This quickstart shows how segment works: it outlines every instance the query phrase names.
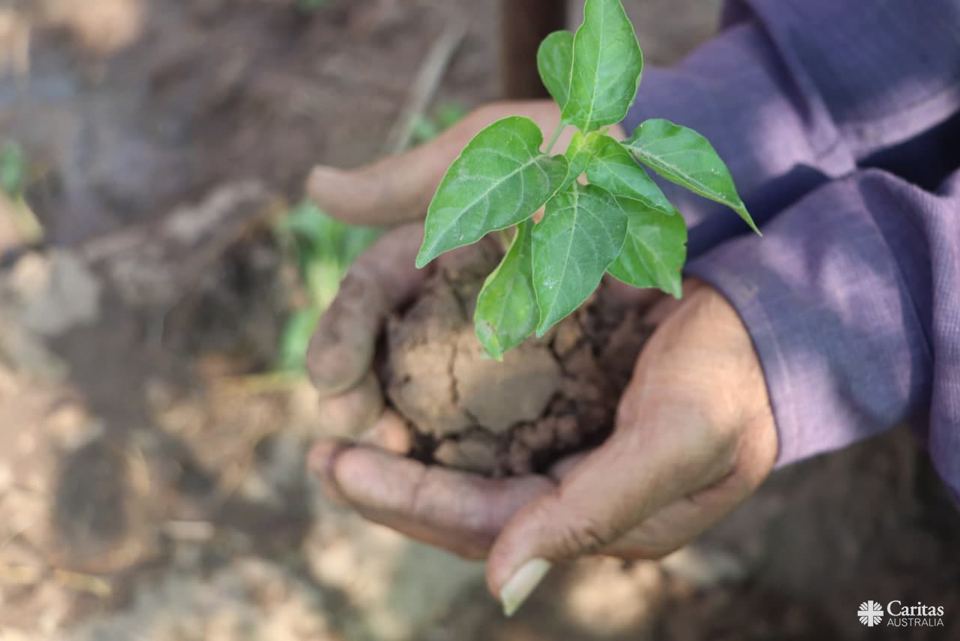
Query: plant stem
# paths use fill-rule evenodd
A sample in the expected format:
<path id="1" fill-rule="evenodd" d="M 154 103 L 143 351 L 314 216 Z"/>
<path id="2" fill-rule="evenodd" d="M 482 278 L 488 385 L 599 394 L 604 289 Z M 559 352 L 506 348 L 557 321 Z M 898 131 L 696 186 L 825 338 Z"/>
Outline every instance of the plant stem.
<path id="1" fill-rule="evenodd" d="M 503 229 L 498 232 L 497 237 L 498 243 L 505 255 L 509 250 L 513 240 L 509 229 Z"/>
<path id="2" fill-rule="evenodd" d="M 549 155 L 560 136 L 562 132 L 566 125 L 561 121 L 554 132 L 552 137 L 549 142 L 545 153 Z"/>

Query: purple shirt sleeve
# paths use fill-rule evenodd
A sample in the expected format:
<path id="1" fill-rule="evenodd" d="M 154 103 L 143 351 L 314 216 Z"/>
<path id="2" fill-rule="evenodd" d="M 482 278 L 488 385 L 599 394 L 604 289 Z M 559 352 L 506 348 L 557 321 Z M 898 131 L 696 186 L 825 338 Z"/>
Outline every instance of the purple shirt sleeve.
<path id="1" fill-rule="evenodd" d="M 706 134 L 730 167 L 743 198 L 765 232 L 764 239 L 745 235 L 737 217 L 672 185 L 663 185 L 691 226 L 689 272 L 710 282 L 729 298 L 744 319 L 762 360 L 780 436 L 780 464 L 841 447 L 907 420 L 916 424 L 929 444 L 933 461 L 955 496 L 960 498 L 960 170 L 960 4 L 953 0 L 749 0 L 726 12 L 731 26 L 674 69 L 645 71 L 639 101 L 623 123 L 628 131 L 647 117 L 666 117 Z"/>
<path id="2" fill-rule="evenodd" d="M 690 265 L 689 272 L 713 284 L 734 304 L 749 329 L 765 373 L 780 437 L 779 465 L 850 444 L 906 421 L 918 425 L 929 444 L 934 463 L 956 497 L 960 497 L 960 170 L 934 195 L 879 170 L 866 170 L 823 186 L 785 211 L 764 227 L 765 238 L 743 237 L 724 243 Z"/>

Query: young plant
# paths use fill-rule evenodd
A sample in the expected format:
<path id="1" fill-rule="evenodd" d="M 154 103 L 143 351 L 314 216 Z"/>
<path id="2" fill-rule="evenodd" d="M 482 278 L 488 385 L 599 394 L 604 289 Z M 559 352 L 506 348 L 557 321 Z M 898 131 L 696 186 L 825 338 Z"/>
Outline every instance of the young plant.
<path id="1" fill-rule="evenodd" d="M 708 141 L 697 132 L 661 119 L 643 121 L 630 138 L 621 143 L 606 134 L 608 126 L 625 118 L 638 90 L 644 61 L 637 38 L 620 0 L 586 0 L 583 23 L 575 34 L 563 30 L 547 36 L 538 51 L 538 67 L 544 84 L 561 109 L 562 120 L 546 150 L 541 150 L 544 135 L 532 119 L 508 116 L 479 132 L 448 170 L 429 207 L 417 267 L 422 267 L 444 252 L 476 242 L 488 233 L 517 226 L 502 263 L 489 275 L 478 298 L 474 320 L 477 336 L 488 354 L 497 359 L 534 333 L 539 337 L 582 304 L 597 287 L 605 273 L 638 288 L 656 287 L 678 298 L 681 294 L 681 270 L 685 262 L 687 233 L 684 219 L 635 159 L 666 179 L 735 210 L 753 230 L 759 232 L 737 193 L 730 172 Z M 551 148 L 566 125 L 578 129 L 565 155 L 550 155 Z M 535 225 L 531 217 L 545 205 L 544 217 Z"/>

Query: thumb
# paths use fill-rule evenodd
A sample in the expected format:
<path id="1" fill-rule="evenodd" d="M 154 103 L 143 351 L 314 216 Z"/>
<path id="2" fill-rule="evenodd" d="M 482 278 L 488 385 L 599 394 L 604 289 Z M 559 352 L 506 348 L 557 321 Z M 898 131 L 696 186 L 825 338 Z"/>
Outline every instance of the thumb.
<path id="1" fill-rule="evenodd" d="M 307 192 L 319 207 L 334 218 L 356 225 L 393 225 L 423 218 L 434 194 L 447 170 L 469 141 L 484 128 L 499 119 L 513 115 L 527 115 L 548 132 L 559 120 L 559 113 L 552 101 L 513 102 L 493 103 L 477 109 L 433 140 L 398 156 L 389 157 L 367 166 L 352 170 L 342 170 L 324 166 L 315 167 L 307 180 Z"/>
<path id="2" fill-rule="evenodd" d="M 508 522 L 491 549 L 487 564 L 487 581 L 491 592 L 503 602 L 505 614 L 510 615 L 519 607 L 553 563 L 600 552 L 661 508 L 704 485 L 719 474 L 716 453 L 704 431 L 705 422 L 689 404 L 663 403 L 648 395 L 640 399 L 627 393 L 621 403 L 617 429 L 605 443 L 585 457 L 568 472 L 554 492 L 545 495 L 525 506 Z"/>
<path id="3" fill-rule="evenodd" d="M 314 385 L 324 398 L 339 395 L 356 386 L 370 370 L 381 328 L 389 314 L 408 300 L 427 277 L 429 271 L 416 269 L 414 261 L 423 235 L 422 224 L 412 224 L 399 227 L 386 233 L 351 265 L 334 300 L 321 318 L 307 350 L 307 367 Z M 380 397 L 375 377 L 365 389 L 375 391 L 374 397 Z M 360 395 L 353 404 L 357 410 L 366 402 Z"/>
<path id="4" fill-rule="evenodd" d="M 633 503 L 622 489 L 642 487 L 640 466 L 625 469 L 626 475 L 612 472 L 621 468 L 621 453 L 612 441 L 616 438 L 615 434 L 608 442 L 587 456 L 573 468 L 556 489 L 525 506 L 509 521 L 494 543 L 487 561 L 487 582 L 492 593 L 500 598 L 507 617 L 515 612 L 555 562 L 598 551 L 630 528 L 627 511 L 618 509 L 619 505 Z"/>
<path id="5" fill-rule="evenodd" d="M 472 137 L 487 125 L 497 119 L 498 115 L 492 112 L 493 106 L 475 111 L 432 141 L 409 151 L 354 170 L 342 170 L 324 166 L 314 167 L 307 181 L 307 192 L 319 207 L 334 218 L 356 225 L 391 225 L 421 219 L 425 214 L 431 199 L 449 166 Z"/>

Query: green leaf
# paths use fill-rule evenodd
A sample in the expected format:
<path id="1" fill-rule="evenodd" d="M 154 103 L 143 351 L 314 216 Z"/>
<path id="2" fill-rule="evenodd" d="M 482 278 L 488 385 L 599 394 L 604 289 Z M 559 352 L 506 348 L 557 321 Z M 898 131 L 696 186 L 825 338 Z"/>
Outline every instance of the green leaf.
<path id="1" fill-rule="evenodd" d="M 568 100 L 562 106 L 562 115 L 565 122 L 576 126 L 585 133 L 622 120 L 635 98 L 639 84 L 643 65 L 642 54 L 632 26 L 619 0 L 587 0 L 584 9 L 584 21 L 574 37 L 573 60 Z"/>
<path id="2" fill-rule="evenodd" d="M 486 352 L 495 359 L 502 360 L 503 353 L 522 343 L 536 328 L 539 315 L 532 277 L 532 234 L 533 222 L 529 219 L 519 224 L 510 248 L 498 267 L 488 276 L 478 297 L 474 320 L 477 335 Z"/>
<path id="3" fill-rule="evenodd" d="M 533 265 L 534 283 L 540 314 L 537 336 L 542 336 L 549 328 L 572 312 L 587 299 L 598 285 L 604 273 L 620 252 L 627 233 L 627 214 L 613 196 L 601 188 L 593 185 L 584 186 L 574 182 L 548 202 L 543 220 L 533 228 Z"/>
<path id="4" fill-rule="evenodd" d="M 447 172 L 429 207 L 425 224 L 425 236 L 416 264 L 419 269 L 445 251 L 475 243 L 488 232 L 507 228 L 532 216 L 562 185 L 567 174 L 566 160 L 561 156 L 552 158 L 539 151 L 543 141 L 542 132 L 532 120 L 522 117 L 509 117 L 494 123 L 483 130 L 469 143 Z"/>
<path id="5" fill-rule="evenodd" d="M 578 131 L 573 136 L 565 154 L 568 167 L 567 177 L 564 183 L 564 187 L 577 180 L 587 169 L 588 165 L 591 161 L 592 155 L 588 138 Z"/>
<path id="6" fill-rule="evenodd" d="M 547 36 L 540 45 L 537 56 L 537 62 L 540 75 L 544 85 L 557 103 L 561 108 L 567 103 L 569 92 L 571 71 L 573 60 L 574 34 L 569 31 L 557 31 Z"/>
<path id="7" fill-rule="evenodd" d="M 679 214 L 663 193 L 659 187 L 621 144 L 609 136 L 600 135 L 594 137 L 590 145 L 592 156 L 589 164 L 586 169 L 587 177 L 591 184 L 595 184 L 605 189 L 618 198 L 627 198 L 641 203 L 645 208 L 667 216 Z"/>
<path id="8" fill-rule="evenodd" d="M 608 268 L 608 272 L 620 281 L 639 288 L 655 287 L 679 299 L 681 295 L 682 268 L 686 259 L 687 228 L 683 217 L 679 215 L 663 216 L 660 212 L 649 209 L 636 200 L 619 199 L 628 213 L 628 228 L 625 242 L 615 262 Z"/>
<path id="9" fill-rule="evenodd" d="M 693 130 L 662 119 L 650 119 L 641 124 L 630 138 L 623 143 L 636 157 L 666 179 L 682 186 L 704 197 L 730 207 L 741 216 L 754 231 L 760 233 L 737 192 L 730 172 L 710 143 L 701 135 Z"/>

